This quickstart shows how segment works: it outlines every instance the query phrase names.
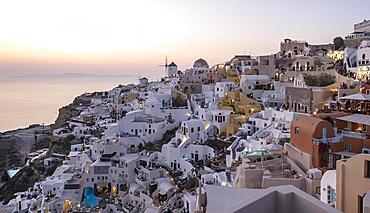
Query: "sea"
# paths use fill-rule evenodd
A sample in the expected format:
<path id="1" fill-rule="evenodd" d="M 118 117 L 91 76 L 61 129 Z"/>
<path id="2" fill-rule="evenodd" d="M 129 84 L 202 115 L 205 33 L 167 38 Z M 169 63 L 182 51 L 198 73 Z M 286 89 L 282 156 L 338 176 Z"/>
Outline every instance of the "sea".
<path id="1" fill-rule="evenodd" d="M 99 76 L 72 76 L 67 77 L 59 76 L 35 76 L 31 77 L 0 77 L 0 132 L 4 132 L 10 130 L 27 127 L 32 124 L 53 124 L 58 115 L 58 109 L 72 102 L 75 97 L 86 92 L 104 91 L 112 89 L 120 84 L 137 83 L 137 77 L 125 76 L 113 76 L 109 77 Z"/>

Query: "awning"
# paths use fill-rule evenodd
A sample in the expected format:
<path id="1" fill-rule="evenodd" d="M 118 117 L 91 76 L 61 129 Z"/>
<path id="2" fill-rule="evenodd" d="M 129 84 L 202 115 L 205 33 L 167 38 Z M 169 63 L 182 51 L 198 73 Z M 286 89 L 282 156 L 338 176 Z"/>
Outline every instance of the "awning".
<path id="1" fill-rule="evenodd" d="M 355 123 L 361 124 L 370 125 L 370 117 L 369 115 L 357 114 L 351 114 L 351 115 L 340 117 L 336 118 L 336 119 L 345 121 Z"/>
<path id="2" fill-rule="evenodd" d="M 351 157 L 358 154 L 359 153 L 355 153 L 346 151 L 341 151 L 339 152 L 335 152 L 334 154 L 347 157 Z"/>
<path id="3" fill-rule="evenodd" d="M 359 93 L 358 94 L 348 95 L 350 96 L 346 96 L 339 98 L 342 100 L 361 100 L 370 101 L 370 95 Z"/>

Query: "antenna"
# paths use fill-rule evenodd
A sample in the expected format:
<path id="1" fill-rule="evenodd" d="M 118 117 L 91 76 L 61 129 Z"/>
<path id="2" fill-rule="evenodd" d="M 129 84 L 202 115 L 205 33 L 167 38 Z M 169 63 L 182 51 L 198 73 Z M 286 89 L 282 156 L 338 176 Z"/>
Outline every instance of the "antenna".
<path id="1" fill-rule="evenodd" d="M 165 59 L 165 64 L 161 65 L 158 66 L 160 67 L 164 67 L 164 71 L 166 74 L 168 65 L 168 59 L 166 54 Z"/>

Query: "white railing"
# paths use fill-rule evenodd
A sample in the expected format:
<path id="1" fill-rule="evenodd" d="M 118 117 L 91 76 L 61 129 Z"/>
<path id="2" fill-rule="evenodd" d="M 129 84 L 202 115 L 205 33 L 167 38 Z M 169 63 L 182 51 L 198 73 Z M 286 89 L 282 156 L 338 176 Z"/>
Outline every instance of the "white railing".
<path id="1" fill-rule="evenodd" d="M 361 132 L 348 131 L 344 131 L 342 132 L 343 136 L 348 137 L 356 138 L 361 139 L 367 139 L 367 135 L 366 134 Z"/>
<path id="2" fill-rule="evenodd" d="M 328 144 L 337 143 L 342 141 L 343 137 L 342 135 L 338 135 L 336 136 L 331 138 L 319 139 L 313 139 L 313 143 L 316 145 L 321 144 L 319 143 Z"/>

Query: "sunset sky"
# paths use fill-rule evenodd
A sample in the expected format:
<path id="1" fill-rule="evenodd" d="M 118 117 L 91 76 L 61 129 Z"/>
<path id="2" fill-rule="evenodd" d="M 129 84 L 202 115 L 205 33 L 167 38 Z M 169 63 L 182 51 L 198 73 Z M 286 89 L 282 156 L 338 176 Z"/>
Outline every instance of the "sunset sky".
<path id="1" fill-rule="evenodd" d="M 353 0 L 349 1 L 335 0 L 280 0 L 253 1 L 249 0 L 143 0 L 128 1 L 126 0 L 108 1 L 88 0 L 65 0 L 61 1 L 43 0 L 0 0 L 0 75 L 43 73 L 87 72 L 98 74 L 129 74 L 161 73 L 161 68 L 157 66 L 164 62 L 165 54 L 182 68 L 190 67 L 194 60 L 200 57 L 204 58 L 211 64 L 224 61 L 231 58 L 234 54 L 250 53 L 254 55 L 274 53 L 278 51 L 280 41 L 284 38 L 303 39 L 313 43 L 331 42 L 335 36 L 344 36 L 352 31 L 353 24 L 369 18 L 370 0 Z"/>

